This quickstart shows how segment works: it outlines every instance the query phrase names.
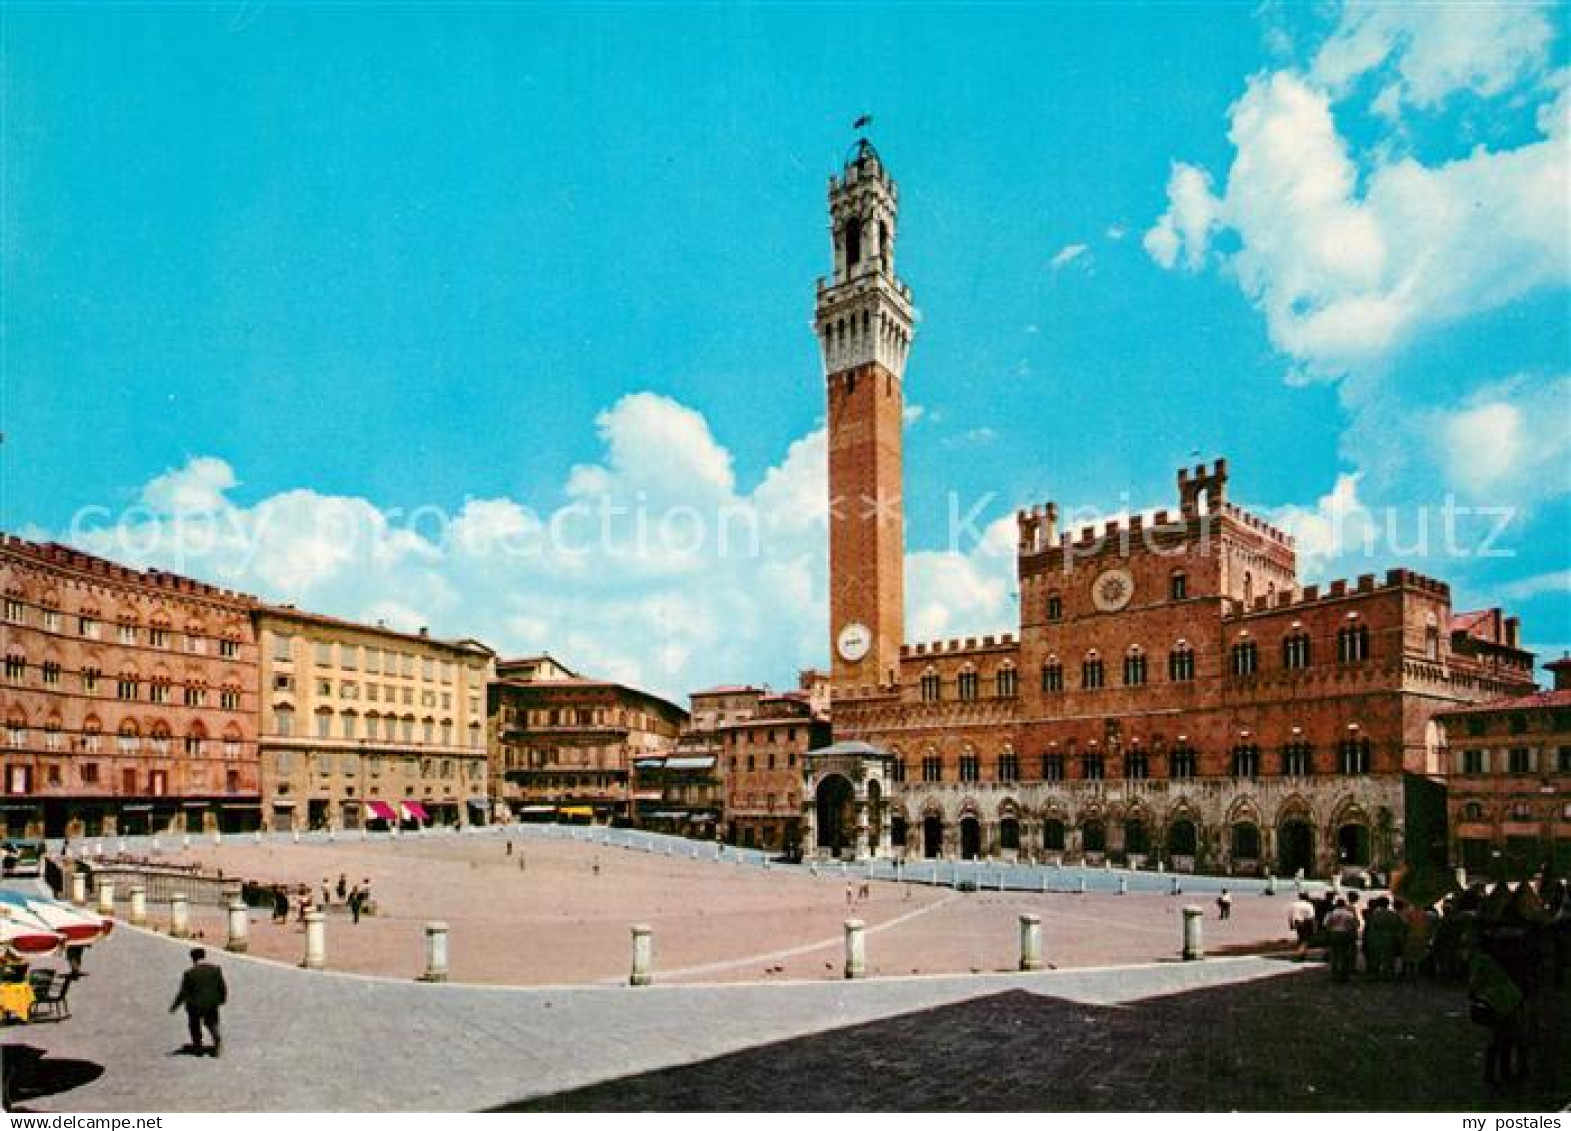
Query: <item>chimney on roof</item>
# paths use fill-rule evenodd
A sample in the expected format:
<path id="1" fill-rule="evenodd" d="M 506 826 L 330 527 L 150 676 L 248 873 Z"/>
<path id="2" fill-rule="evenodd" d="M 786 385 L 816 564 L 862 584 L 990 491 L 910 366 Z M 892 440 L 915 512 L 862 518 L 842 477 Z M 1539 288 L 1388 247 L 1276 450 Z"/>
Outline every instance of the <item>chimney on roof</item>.
<path id="1" fill-rule="evenodd" d="M 422 638 L 429 638 L 429 630 L 428 626 L 419 626 L 418 635 Z"/>
<path id="2" fill-rule="evenodd" d="M 1559 659 L 1545 665 L 1546 669 L 1552 673 L 1554 680 L 1554 690 L 1559 691 L 1571 690 L 1571 653 L 1566 653 Z"/>

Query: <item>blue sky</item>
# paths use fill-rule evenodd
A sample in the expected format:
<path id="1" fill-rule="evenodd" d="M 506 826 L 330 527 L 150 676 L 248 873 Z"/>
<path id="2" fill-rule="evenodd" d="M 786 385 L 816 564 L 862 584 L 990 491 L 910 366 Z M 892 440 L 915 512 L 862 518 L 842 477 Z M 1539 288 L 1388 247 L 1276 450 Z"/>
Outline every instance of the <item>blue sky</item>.
<path id="1" fill-rule="evenodd" d="M 796 667 L 825 661 L 821 371 L 809 325 L 814 279 L 827 269 L 824 189 L 862 112 L 901 185 L 900 267 L 923 315 L 906 381 L 911 637 L 1007 629 L 1014 619 L 1006 529 L 995 525 L 982 545 L 947 545 L 950 492 L 992 522 L 1039 498 L 1108 511 L 1170 505 L 1173 470 L 1194 452 L 1231 458 L 1234 494 L 1299 530 L 1312 579 L 1406 563 L 1453 581 L 1459 606 L 1503 601 L 1523 614 L 1530 643 L 1549 653 L 1571 644 L 1571 381 L 1564 9 L 1509 6 L 590 7 L 322 7 L 261 4 L 151 7 L 7 5 L 4 19 L 4 444 L 0 452 L 0 526 L 62 537 L 94 506 L 84 544 L 331 611 L 479 635 L 510 651 L 548 647 L 585 667 L 678 693 L 701 682 L 791 679 Z M 739 560 L 707 544 L 655 553 L 504 553 L 497 540 L 524 520 L 604 497 L 765 514 L 763 547 Z M 1389 547 L 1385 507 L 1403 534 L 1447 497 L 1512 514 L 1490 558 Z M 1334 517 L 1375 537 L 1367 555 L 1326 541 Z"/>

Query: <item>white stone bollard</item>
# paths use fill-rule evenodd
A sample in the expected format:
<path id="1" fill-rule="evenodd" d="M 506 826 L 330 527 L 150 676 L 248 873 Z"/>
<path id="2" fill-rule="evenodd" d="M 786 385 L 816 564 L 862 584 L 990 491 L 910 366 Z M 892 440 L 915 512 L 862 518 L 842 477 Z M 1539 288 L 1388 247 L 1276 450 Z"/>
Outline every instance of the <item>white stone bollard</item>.
<path id="1" fill-rule="evenodd" d="M 182 850 L 189 850 L 191 846 L 191 842 L 189 834 L 182 834 Z"/>
<path id="2" fill-rule="evenodd" d="M 419 980 L 427 982 L 446 982 L 448 978 L 448 924 L 439 920 L 425 924 L 426 958 L 426 970 Z"/>
<path id="3" fill-rule="evenodd" d="M 151 853 L 155 855 L 160 854 L 162 850 L 160 838 L 155 836 L 151 841 Z"/>
<path id="4" fill-rule="evenodd" d="M 262 844 L 262 833 L 260 829 L 254 831 L 253 836 L 253 842 L 256 844 Z"/>
<path id="5" fill-rule="evenodd" d="M 1128 891 L 1128 882 L 1127 877 L 1119 876 L 1117 893 L 1124 896 Z"/>
<path id="6" fill-rule="evenodd" d="M 1274 896 L 1277 894 L 1276 879 L 1274 875 L 1268 875 L 1264 894 L 1268 896 Z"/>
<path id="7" fill-rule="evenodd" d="M 1019 915 L 1020 933 L 1020 951 L 1019 970 L 1024 971 L 1035 971 L 1043 969 L 1041 917 L 1036 914 L 1024 913 Z"/>
<path id="8" fill-rule="evenodd" d="M 146 924 L 147 920 L 146 893 L 144 885 L 137 884 L 130 887 L 129 892 L 129 908 L 128 921 L 133 925 L 141 926 Z"/>
<path id="9" fill-rule="evenodd" d="M 1468 877 L 1467 870 L 1463 867 L 1457 867 L 1455 870 L 1455 879 L 1458 886 L 1461 890 L 1466 891 L 1468 886 Z"/>
<path id="10" fill-rule="evenodd" d="M 172 893 L 170 897 L 170 936 L 176 938 L 185 938 L 189 936 L 189 907 L 187 897 L 184 893 Z"/>
<path id="11" fill-rule="evenodd" d="M 1165 861 L 1158 860 L 1156 870 L 1160 874 L 1165 872 Z"/>
<path id="12" fill-rule="evenodd" d="M 226 950 L 243 954 L 248 949 L 249 917 L 248 907 L 240 896 L 233 896 L 228 904 L 227 933 Z"/>
<path id="13" fill-rule="evenodd" d="M 96 886 L 98 898 L 97 909 L 100 914 L 112 916 L 115 911 L 115 881 L 111 878 L 105 878 L 98 881 Z"/>
<path id="14" fill-rule="evenodd" d="M 1048 877 L 1045 872 L 1041 877 L 1040 884 L 1040 889 L 1042 894 L 1047 894 L 1049 890 L 1049 884 Z"/>
<path id="15" fill-rule="evenodd" d="M 223 839 L 222 831 L 217 828 L 213 828 L 211 835 L 211 841 L 214 846 L 221 846 Z"/>
<path id="16" fill-rule="evenodd" d="M 77 869 L 72 871 L 70 879 L 70 902 L 77 906 L 84 906 L 87 901 L 87 872 Z"/>
<path id="17" fill-rule="evenodd" d="M 652 930 L 648 925 L 638 924 L 631 927 L 632 941 L 632 967 L 629 980 L 630 986 L 646 986 L 652 984 Z"/>
<path id="18" fill-rule="evenodd" d="M 319 909 L 305 912 L 305 953 L 302 965 L 307 969 L 320 970 L 325 969 L 326 958 L 325 915 Z"/>
<path id="19" fill-rule="evenodd" d="M 1203 938 L 1202 934 L 1203 912 L 1199 906 L 1187 905 L 1182 909 L 1183 919 L 1183 941 L 1182 958 L 1186 961 L 1199 960 L 1203 958 Z"/>
<path id="20" fill-rule="evenodd" d="M 863 979 L 866 975 L 866 965 L 864 923 L 860 920 L 853 919 L 844 921 L 845 941 L 845 962 L 844 975 L 846 979 Z"/>
<path id="21" fill-rule="evenodd" d="M 300 833 L 299 828 L 295 827 L 291 829 L 291 834 L 292 842 L 296 844 L 300 843 Z"/>
<path id="22" fill-rule="evenodd" d="M 1173 876 L 1170 882 L 1170 895 L 1175 896 L 1181 894 L 1181 887 L 1179 877 Z"/>

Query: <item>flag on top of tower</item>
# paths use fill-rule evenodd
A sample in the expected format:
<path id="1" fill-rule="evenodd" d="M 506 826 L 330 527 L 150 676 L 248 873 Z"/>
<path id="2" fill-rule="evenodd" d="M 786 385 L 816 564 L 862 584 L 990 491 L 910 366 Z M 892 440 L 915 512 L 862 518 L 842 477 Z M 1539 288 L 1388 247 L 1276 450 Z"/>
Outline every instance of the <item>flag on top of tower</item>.
<path id="1" fill-rule="evenodd" d="M 853 124 L 853 130 L 862 130 L 871 125 L 873 119 L 871 115 L 865 114 L 858 117 Z"/>

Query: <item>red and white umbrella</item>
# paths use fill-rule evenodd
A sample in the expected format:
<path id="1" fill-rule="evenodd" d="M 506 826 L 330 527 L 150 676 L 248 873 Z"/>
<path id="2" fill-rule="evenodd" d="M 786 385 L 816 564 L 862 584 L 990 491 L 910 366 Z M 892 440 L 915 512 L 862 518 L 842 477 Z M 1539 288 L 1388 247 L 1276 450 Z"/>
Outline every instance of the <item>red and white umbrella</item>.
<path id="1" fill-rule="evenodd" d="M 113 921 L 84 910 L 42 898 L 29 898 L 21 905 L 24 910 L 49 929 L 65 937 L 70 945 L 89 945 L 108 935 L 113 925 Z M 15 908 L 16 903 L 8 901 Z"/>
<path id="2" fill-rule="evenodd" d="M 67 942 L 65 936 L 53 930 L 33 916 L 11 905 L 0 905 L 0 948 L 16 956 L 35 957 L 54 953 Z"/>

